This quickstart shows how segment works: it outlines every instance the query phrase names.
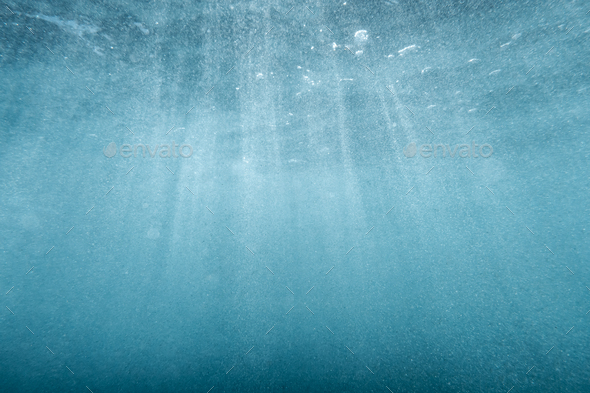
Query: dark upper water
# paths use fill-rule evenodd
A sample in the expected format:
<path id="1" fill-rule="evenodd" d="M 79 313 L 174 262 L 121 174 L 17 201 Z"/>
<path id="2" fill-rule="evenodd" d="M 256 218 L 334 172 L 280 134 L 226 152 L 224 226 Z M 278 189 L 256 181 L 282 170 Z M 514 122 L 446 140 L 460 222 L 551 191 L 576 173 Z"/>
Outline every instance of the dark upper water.
<path id="1" fill-rule="evenodd" d="M 116 1 L 10 1 L 2 5 L 0 36 L 0 282 L 0 392 L 508 392 L 590 392 L 590 293 L 589 190 L 590 4 L 580 1 L 408 1 L 404 0 L 296 2 L 262 0 L 250 2 Z"/>

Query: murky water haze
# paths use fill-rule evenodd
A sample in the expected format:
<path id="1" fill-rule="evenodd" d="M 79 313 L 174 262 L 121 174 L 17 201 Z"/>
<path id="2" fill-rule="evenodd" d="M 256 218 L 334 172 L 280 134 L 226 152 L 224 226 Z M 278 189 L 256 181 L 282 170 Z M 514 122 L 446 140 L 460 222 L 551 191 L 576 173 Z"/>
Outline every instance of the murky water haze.
<path id="1" fill-rule="evenodd" d="M 6 3 L 1 26 L 0 175 L 0 288 L 5 308 L 0 317 L 2 391 L 204 391 L 245 391 L 504 392 L 588 390 L 588 241 L 588 52 L 589 16 L 582 2 L 407 2 L 403 1 L 287 3 L 266 0 L 247 3 L 121 2 Z"/>

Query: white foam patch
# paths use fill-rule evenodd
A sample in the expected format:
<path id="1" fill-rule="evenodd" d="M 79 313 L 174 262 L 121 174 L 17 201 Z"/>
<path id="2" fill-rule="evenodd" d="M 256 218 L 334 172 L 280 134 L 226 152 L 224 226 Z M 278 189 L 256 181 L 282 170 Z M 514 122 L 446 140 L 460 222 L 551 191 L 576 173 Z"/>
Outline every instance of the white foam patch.
<path id="1" fill-rule="evenodd" d="M 368 39 L 368 35 L 366 30 L 360 30 L 356 32 L 354 36 L 355 42 L 357 44 L 361 44 L 367 41 Z"/>
<path id="2" fill-rule="evenodd" d="M 418 50 L 420 47 L 416 45 L 411 45 L 409 46 L 404 48 L 398 51 L 398 53 L 400 56 L 410 52 L 414 52 Z"/>

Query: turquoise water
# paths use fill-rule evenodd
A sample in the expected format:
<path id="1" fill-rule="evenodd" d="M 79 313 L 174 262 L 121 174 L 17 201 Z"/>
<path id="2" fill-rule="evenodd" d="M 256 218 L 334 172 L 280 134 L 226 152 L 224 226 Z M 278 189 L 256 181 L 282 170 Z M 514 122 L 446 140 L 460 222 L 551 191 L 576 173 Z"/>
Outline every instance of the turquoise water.
<path id="1" fill-rule="evenodd" d="M 590 5 L 578 2 L 331 1 L 300 3 L 263 0 L 251 2 L 10 2 L 2 6 L 0 133 L 0 297 L 0 391 L 13 392 L 502 392 L 590 392 L 590 345 L 589 138 L 588 128 Z"/>

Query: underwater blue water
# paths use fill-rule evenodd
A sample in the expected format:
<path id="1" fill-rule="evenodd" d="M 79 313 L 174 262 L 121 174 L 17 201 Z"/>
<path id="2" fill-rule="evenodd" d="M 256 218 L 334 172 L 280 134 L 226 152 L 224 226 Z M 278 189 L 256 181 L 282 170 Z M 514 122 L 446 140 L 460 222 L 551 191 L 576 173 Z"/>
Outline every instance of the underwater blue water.
<path id="1" fill-rule="evenodd" d="M 590 3 L 579 1 L 408 1 L 404 0 L 288 2 L 272 0 L 241 1 L 23 1 L 2 4 L 0 53 L 0 392 L 590 392 L 590 290 L 589 193 Z"/>

